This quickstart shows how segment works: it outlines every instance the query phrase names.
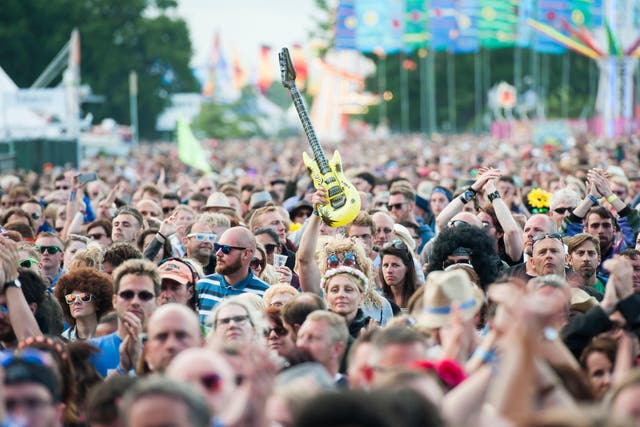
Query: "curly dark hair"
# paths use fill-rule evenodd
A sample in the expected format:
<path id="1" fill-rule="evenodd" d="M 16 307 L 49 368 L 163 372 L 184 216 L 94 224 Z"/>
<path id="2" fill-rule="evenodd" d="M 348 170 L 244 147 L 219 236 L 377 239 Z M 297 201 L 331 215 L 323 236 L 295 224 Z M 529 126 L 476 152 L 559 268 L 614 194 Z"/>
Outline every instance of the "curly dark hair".
<path id="1" fill-rule="evenodd" d="M 65 300 L 65 295 L 73 291 L 88 292 L 92 294 L 98 321 L 104 313 L 110 312 L 113 308 L 112 299 L 114 288 L 112 278 L 108 275 L 88 267 L 82 267 L 62 275 L 58 281 L 54 290 L 55 295 L 59 303 L 63 310 L 65 318 L 70 325 L 75 325 L 75 320 L 71 315 L 69 306 Z"/>
<path id="2" fill-rule="evenodd" d="M 392 255 L 398 257 L 407 268 L 404 285 L 402 291 L 402 301 L 401 308 L 406 307 L 411 297 L 419 287 L 415 265 L 412 255 L 404 243 L 398 244 L 399 240 L 396 240 L 384 246 L 379 253 L 380 259 L 379 278 L 382 285 L 382 291 L 384 296 L 393 302 L 393 294 L 391 288 L 386 282 L 383 274 L 382 265 L 385 255 Z"/>
<path id="3" fill-rule="evenodd" d="M 483 290 L 498 278 L 502 265 L 499 257 L 496 252 L 494 240 L 483 230 L 477 227 L 468 225 L 461 224 L 453 228 L 448 228 L 440 232 L 434 242 L 427 270 L 427 274 L 433 271 L 443 270 L 443 262 L 458 248 L 466 248 L 472 251 L 470 258 L 471 263 L 479 277 Z"/>

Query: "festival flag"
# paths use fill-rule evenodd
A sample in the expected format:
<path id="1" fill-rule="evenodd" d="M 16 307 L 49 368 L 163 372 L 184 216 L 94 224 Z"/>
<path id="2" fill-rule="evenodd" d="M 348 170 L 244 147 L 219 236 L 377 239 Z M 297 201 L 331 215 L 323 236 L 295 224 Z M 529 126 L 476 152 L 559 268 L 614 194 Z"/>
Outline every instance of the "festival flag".
<path id="1" fill-rule="evenodd" d="M 357 0 L 355 4 L 356 17 L 358 24 L 356 28 L 356 46 L 359 51 L 367 53 L 394 53 L 399 51 L 403 48 L 404 30 L 404 17 L 405 9 L 404 0 Z"/>
<path id="2" fill-rule="evenodd" d="M 271 47 L 267 45 L 261 45 L 260 56 L 258 68 L 258 82 L 257 80 L 258 87 L 262 94 L 266 94 L 274 79 L 272 62 Z"/>
<path id="3" fill-rule="evenodd" d="M 516 7 L 512 0 L 480 0 L 480 17 L 478 25 L 478 31 L 481 45 L 488 49 L 493 49 L 513 46 L 518 38 L 517 29 L 517 25 L 519 21 L 519 17 L 516 13 Z"/>
<path id="4" fill-rule="evenodd" d="M 233 49 L 232 54 L 232 73 L 233 87 L 239 92 L 247 83 L 247 74 L 240 61 L 238 53 L 236 49 Z"/>
<path id="5" fill-rule="evenodd" d="M 293 65 L 296 72 L 296 83 L 299 89 L 302 90 L 304 89 L 307 81 L 308 75 L 308 66 L 306 57 L 304 52 L 300 44 L 293 44 L 291 53 Z"/>
<path id="6" fill-rule="evenodd" d="M 405 51 L 410 53 L 418 49 L 426 47 L 428 42 L 428 38 L 427 23 L 428 19 L 427 0 L 406 0 L 405 15 L 405 28 L 404 41 Z"/>
<path id="7" fill-rule="evenodd" d="M 357 21 L 355 9 L 355 0 L 340 0 L 336 10 L 336 18 L 335 35 L 334 48 L 338 50 L 352 49 L 356 50 L 356 33 Z"/>
<path id="8" fill-rule="evenodd" d="M 450 50 L 453 46 L 451 35 L 455 31 L 457 24 L 457 13 L 455 0 L 428 0 L 429 19 L 428 17 L 429 46 L 432 50 L 439 51 Z"/>
<path id="9" fill-rule="evenodd" d="M 571 17 L 570 0 L 538 0 L 538 7 L 535 14 L 535 20 L 542 24 L 547 25 L 562 34 L 566 36 L 568 32 L 563 26 L 563 22 L 570 22 Z M 537 31 L 533 37 L 533 47 L 537 52 L 553 54 L 561 54 L 566 51 L 566 47 L 547 35 Z"/>
<path id="10" fill-rule="evenodd" d="M 176 129 L 177 133 L 177 137 L 178 153 L 180 161 L 189 166 L 209 174 L 212 170 L 207 160 L 207 155 L 198 141 L 193 134 L 191 128 L 184 118 L 180 117 L 177 121 L 177 125 Z"/>
<path id="11" fill-rule="evenodd" d="M 208 76 L 206 81 L 203 87 L 202 95 L 208 98 L 212 98 L 214 94 L 215 90 L 215 70 L 218 59 L 220 44 L 220 39 L 219 34 L 220 33 L 216 32 L 212 46 L 210 61 L 207 65 L 208 71 Z"/>
<path id="12" fill-rule="evenodd" d="M 519 0 L 517 14 L 516 45 L 520 47 L 530 47 L 533 39 L 534 29 L 527 23 L 529 19 L 534 19 L 534 0 Z"/>
<path id="13" fill-rule="evenodd" d="M 478 31 L 479 0 L 457 0 L 457 9 L 456 24 L 454 29 L 451 34 L 452 42 L 452 50 L 457 53 L 466 53 L 477 52 L 480 46 L 479 42 Z"/>

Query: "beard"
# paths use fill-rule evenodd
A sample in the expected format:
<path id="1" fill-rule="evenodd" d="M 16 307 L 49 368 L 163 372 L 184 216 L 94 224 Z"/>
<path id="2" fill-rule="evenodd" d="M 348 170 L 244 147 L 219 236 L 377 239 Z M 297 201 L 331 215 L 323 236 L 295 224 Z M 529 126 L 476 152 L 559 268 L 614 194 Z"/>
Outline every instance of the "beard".
<path id="1" fill-rule="evenodd" d="M 233 262 L 225 262 L 222 265 L 220 259 L 217 260 L 216 268 L 215 269 L 216 273 L 223 275 L 228 275 L 239 271 L 242 267 L 241 259 L 239 257 Z"/>

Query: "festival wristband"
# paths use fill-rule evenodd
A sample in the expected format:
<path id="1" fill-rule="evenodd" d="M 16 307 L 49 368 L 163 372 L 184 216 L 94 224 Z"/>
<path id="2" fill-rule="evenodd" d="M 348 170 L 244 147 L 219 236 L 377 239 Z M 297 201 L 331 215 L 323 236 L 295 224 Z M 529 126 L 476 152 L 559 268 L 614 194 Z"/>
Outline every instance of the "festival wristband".
<path id="1" fill-rule="evenodd" d="M 614 193 L 607 197 L 607 201 L 612 204 L 614 201 L 618 199 L 618 196 Z"/>
<path id="2" fill-rule="evenodd" d="M 593 202 L 593 204 L 598 206 L 600 205 L 598 199 L 594 196 L 590 194 L 588 194 L 588 198 Z"/>

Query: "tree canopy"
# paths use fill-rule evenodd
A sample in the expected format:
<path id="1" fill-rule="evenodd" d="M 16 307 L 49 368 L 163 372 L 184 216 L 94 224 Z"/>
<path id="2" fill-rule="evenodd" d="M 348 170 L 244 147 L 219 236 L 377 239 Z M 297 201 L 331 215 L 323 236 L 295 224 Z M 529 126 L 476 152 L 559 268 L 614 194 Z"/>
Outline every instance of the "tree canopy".
<path id="1" fill-rule="evenodd" d="M 174 10 L 178 3 L 174 0 L 3 0 L 0 12 L 0 64 L 19 87 L 29 87 L 67 41 L 73 28 L 79 28 L 81 43 L 81 65 L 82 83 L 90 85 L 94 94 L 105 95 L 105 103 L 83 105 L 83 111 L 92 113 L 97 121 L 110 116 L 120 123 L 129 123 L 129 96 L 128 77 L 131 70 L 138 73 L 138 99 L 140 134 L 149 138 L 153 133 L 157 116 L 168 103 L 170 94 L 198 90 L 198 84 L 189 67 L 192 51 L 192 47 L 187 26 L 183 19 L 175 17 Z"/>

